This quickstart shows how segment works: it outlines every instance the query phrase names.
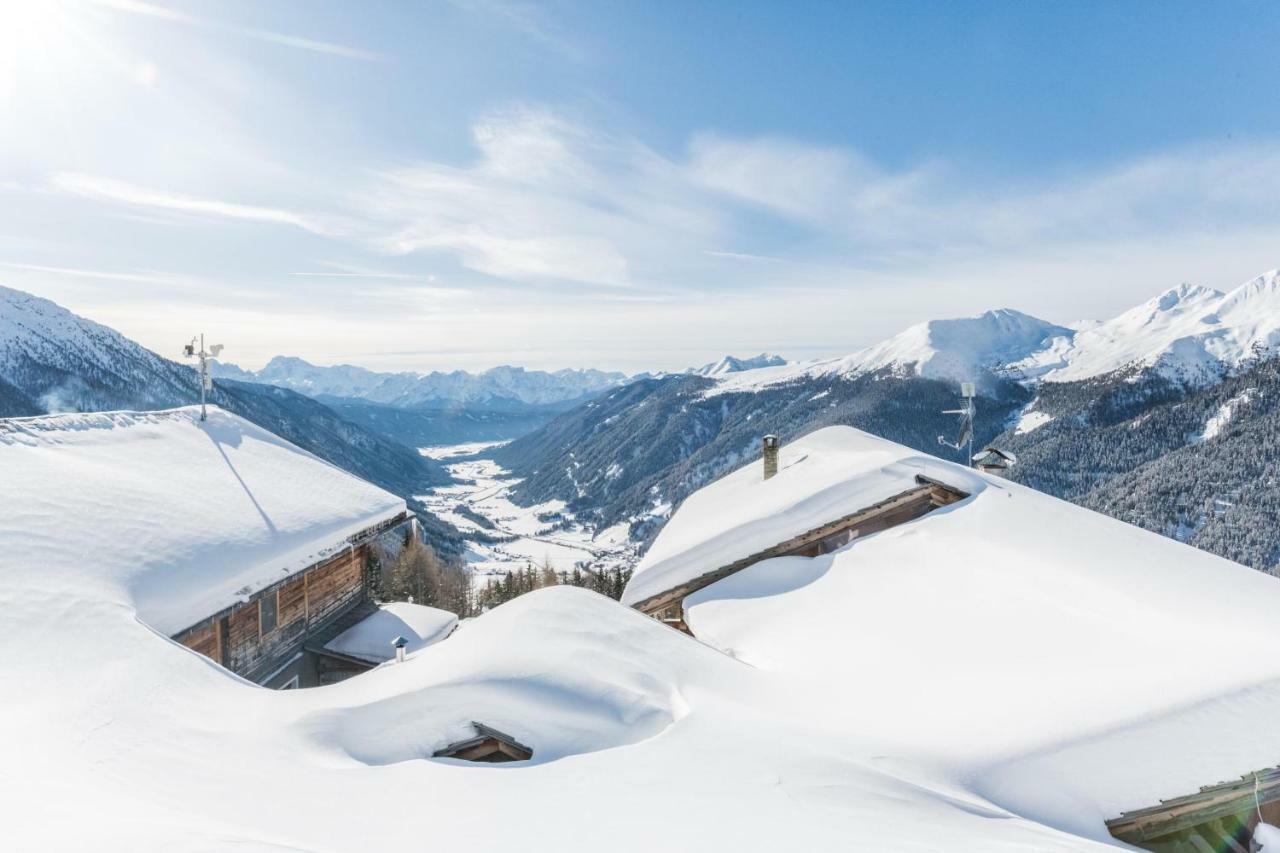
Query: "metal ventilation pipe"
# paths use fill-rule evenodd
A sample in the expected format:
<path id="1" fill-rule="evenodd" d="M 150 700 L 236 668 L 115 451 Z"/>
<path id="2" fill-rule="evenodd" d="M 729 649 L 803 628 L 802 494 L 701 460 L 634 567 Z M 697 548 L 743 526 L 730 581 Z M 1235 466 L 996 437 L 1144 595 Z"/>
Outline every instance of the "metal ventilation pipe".
<path id="1" fill-rule="evenodd" d="M 773 434 L 764 436 L 762 441 L 763 451 L 763 476 L 766 481 L 776 475 L 778 471 L 779 447 L 779 437 Z"/>
<path id="2" fill-rule="evenodd" d="M 395 650 L 395 658 L 397 663 L 402 663 L 405 659 L 406 646 L 408 645 L 407 639 L 402 636 L 397 636 L 391 643 Z"/>

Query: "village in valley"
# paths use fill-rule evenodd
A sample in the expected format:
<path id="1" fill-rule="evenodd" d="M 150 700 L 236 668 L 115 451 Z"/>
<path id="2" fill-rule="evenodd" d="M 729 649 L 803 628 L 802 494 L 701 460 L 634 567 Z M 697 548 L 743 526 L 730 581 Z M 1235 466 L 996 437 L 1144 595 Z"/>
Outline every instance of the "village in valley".
<path id="1" fill-rule="evenodd" d="M 488 588 L 511 581 L 507 574 L 536 570 L 539 576 L 554 575 L 559 581 L 585 585 L 584 572 L 624 582 L 638 558 L 626 524 L 619 524 L 597 532 L 587 529 L 565 510 L 564 501 L 551 501 L 525 507 L 511 501 L 507 493 L 518 480 L 483 453 L 502 442 L 483 442 L 420 449 L 423 454 L 444 463 L 457 484 L 437 488 L 421 498 L 433 514 L 457 528 L 467 540 L 465 560 L 478 596 Z"/>

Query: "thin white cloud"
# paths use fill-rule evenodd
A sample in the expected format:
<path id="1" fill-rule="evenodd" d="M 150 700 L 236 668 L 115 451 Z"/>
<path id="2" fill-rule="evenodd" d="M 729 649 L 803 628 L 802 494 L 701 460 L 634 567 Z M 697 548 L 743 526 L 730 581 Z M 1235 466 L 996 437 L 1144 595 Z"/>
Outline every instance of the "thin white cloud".
<path id="1" fill-rule="evenodd" d="M 634 141 L 598 133 L 543 111 L 522 109 L 493 114 L 475 125 L 472 133 L 479 155 L 475 163 L 462 167 L 424 162 L 382 173 L 378 184 L 356 196 L 367 216 L 383 225 L 384 234 L 374 242 L 382 250 L 397 253 L 424 252 L 451 254 L 465 267 L 495 278 L 529 282 L 568 282 L 614 287 L 633 285 L 637 275 L 653 280 L 674 249 L 694 253 L 697 243 L 719 236 L 715 213 L 693 198 L 684 197 L 687 186 L 677 166 Z"/>
<path id="2" fill-rule="evenodd" d="M 1089 172 L 1018 183 L 979 180 L 934 161 L 894 170 L 874 163 L 857 151 L 772 137 L 733 138 L 715 134 L 697 134 L 682 157 L 663 156 L 634 138 L 607 134 L 544 110 L 525 108 L 490 114 L 472 127 L 478 157 L 467 165 L 424 162 L 380 173 L 375 185 L 360 190 L 358 204 L 378 235 L 373 242 L 383 252 L 449 255 L 465 267 L 503 281 L 641 287 L 666 293 L 783 288 L 806 299 L 838 287 L 911 279 L 925 270 L 944 287 L 946 268 L 997 267 L 1011 258 L 1110 253 L 1124 245 L 1176 244 L 1222 230 L 1251 234 L 1280 222 L 1273 200 L 1280 195 L 1280 144 L 1171 151 Z M 742 261 L 730 282 L 710 259 Z M 705 248 L 731 244 L 737 252 Z"/>
<path id="3" fill-rule="evenodd" d="M 235 34 L 243 37 L 287 47 L 363 61 L 384 61 L 385 57 L 375 52 L 340 44 L 272 31 L 234 25 L 212 19 L 191 15 L 162 5 L 140 0 L 89 0 L 92 4 L 116 11 L 153 18 Z"/>
<path id="4" fill-rule="evenodd" d="M 22 271 L 44 273 L 53 275 L 113 281 L 119 281 L 169 286 L 183 283 L 180 279 L 172 276 L 150 273 L 125 272 L 56 266 L 0 261 L 0 267 Z"/>
<path id="5" fill-rule="evenodd" d="M 224 219 L 292 226 L 323 236 L 340 236 L 348 227 L 338 219 L 315 216 L 280 208 L 251 205 L 179 194 L 139 186 L 110 178 L 66 172 L 54 174 L 50 184 L 56 191 L 78 197 L 207 218 Z"/>
<path id="6" fill-rule="evenodd" d="M 512 28 L 538 43 L 574 61 L 584 61 L 589 54 L 580 43 L 571 39 L 555 23 L 540 6 L 519 0 L 448 0 L 452 5 L 469 13 L 488 16 Z"/>
<path id="7" fill-rule="evenodd" d="M 733 260 L 751 262 L 780 263 L 787 263 L 785 259 L 776 257 L 749 253 L 715 250 L 703 250 L 703 254 L 712 257 Z"/>

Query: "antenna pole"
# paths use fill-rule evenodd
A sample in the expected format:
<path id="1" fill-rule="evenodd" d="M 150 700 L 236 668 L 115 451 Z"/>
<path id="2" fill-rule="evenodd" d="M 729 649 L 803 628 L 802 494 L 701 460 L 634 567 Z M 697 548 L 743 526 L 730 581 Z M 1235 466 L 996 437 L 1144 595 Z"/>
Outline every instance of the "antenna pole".
<path id="1" fill-rule="evenodd" d="M 968 467 L 974 467 L 973 440 L 973 425 L 975 414 L 975 406 L 974 399 L 971 395 L 967 400 L 968 416 L 970 424 L 968 443 L 968 454 L 967 463 Z"/>
<path id="2" fill-rule="evenodd" d="M 200 335 L 200 350 L 199 354 L 200 362 L 201 411 L 200 421 L 207 421 L 206 402 L 206 387 L 208 380 L 208 364 L 204 341 L 204 336 L 202 332 Z"/>
<path id="3" fill-rule="evenodd" d="M 210 361 L 219 356 L 223 348 L 221 344 L 213 344 L 206 350 L 203 332 L 198 337 L 194 337 L 183 349 L 183 355 L 188 358 L 198 358 L 198 378 L 200 386 L 200 421 L 207 421 L 207 392 L 212 389 L 212 384 L 210 370 Z"/>

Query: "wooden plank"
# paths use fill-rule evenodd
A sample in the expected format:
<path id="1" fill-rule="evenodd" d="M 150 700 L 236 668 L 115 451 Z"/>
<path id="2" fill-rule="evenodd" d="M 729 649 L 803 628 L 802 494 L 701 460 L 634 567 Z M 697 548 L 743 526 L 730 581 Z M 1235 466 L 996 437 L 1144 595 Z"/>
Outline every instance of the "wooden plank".
<path id="1" fill-rule="evenodd" d="M 918 518 L 934 509 L 963 499 L 966 494 L 936 481 L 917 476 L 917 486 L 872 505 L 788 539 L 781 543 L 708 572 L 692 580 L 636 603 L 633 607 L 649 615 L 655 615 L 682 601 L 688 595 L 766 559 L 796 554 L 835 534 L 854 529 L 860 537 Z"/>
<path id="2" fill-rule="evenodd" d="M 209 622 L 192 630 L 177 638 L 177 641 L 191 649 L 210 658 L 216 662 L 220 662 L 221 654 L 218 626 L 218 622 Z"/>
<path id="3" fill-rule="evenodd" d="M 303 578 L 291 581 L 280 587 L 277 592 L 278 598 L 278 624 L 283 628 L 306 618 L 306 583 L 304 574 Z"/>
<path id="4" fill-rule="evenodd" d="M 1255 807 L 1255 774 L 1249 774 L 1236 781 L 1203 787 L 1198 793 L 1166 800 L 1159 805 L 1129 812 L 1107 822 L 1108 829 L 1114 837 L 1133 843 L 1153 840 L 1176 834 L 1221 819 L 1229 819 L 1253 811 Z M 1264 806 L 1280 801 L 1280 767 L 1257 772 L 1258 801 Z"/>

